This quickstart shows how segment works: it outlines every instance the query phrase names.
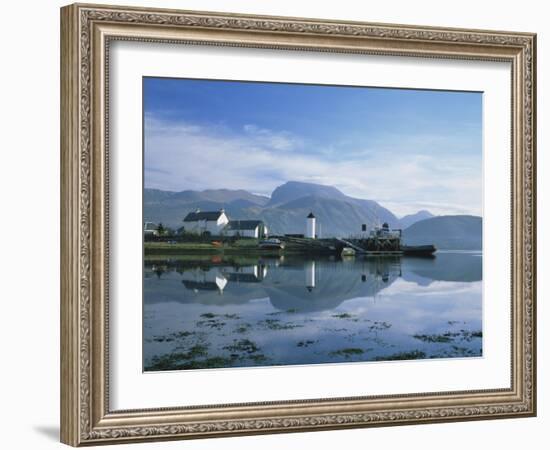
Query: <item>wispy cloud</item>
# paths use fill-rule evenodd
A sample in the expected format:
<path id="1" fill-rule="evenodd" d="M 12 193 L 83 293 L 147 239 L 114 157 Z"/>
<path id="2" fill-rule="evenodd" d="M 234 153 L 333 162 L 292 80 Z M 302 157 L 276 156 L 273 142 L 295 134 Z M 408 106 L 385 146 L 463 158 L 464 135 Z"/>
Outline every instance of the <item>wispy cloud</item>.
<path id="1" fill-rule="evenodd" d="M 291 151 L 299 148 L 303 146 L 303 140 L 289 132 L 285 131 L 281 131 L 277 132 L 269 129 L 261 128 L 253 124 L 245 124 L 243 127 L 246 136 L 257 144 L 274 150 L 287 151 Z"/>
<path id="2" fill-rule="evenodd" d="M 450 152 L 443 156 L 428 150 L 433 148 L 418 142 L 431 140 L 425 136 L 415 143 L 395 136 L 380 149 L 359 147 L 348 151 L 340 158 L 335 157 L 339 148 L 323 147 L 317 151 L 307 139 L 285 130 L 271 130 L 249 123 L 236 131 L 213 125 L 161 120 L 151 114 L 145 116 L 145 187 L 171 190 L 224 188 L 239 189 L 269 195 L 275 187 L 289 180 L 307 181 L 335 186 L 350 196 L 376 200 L 400 216 L 428 208 L 433 214 L 481 213 L 481 154 L 478 158 L 470 153 Z M 452 145 L 440 136 L 433 137 L 439 146 Z M 404 145 L 415 146 L 419 151 L 401 151 Z"/>

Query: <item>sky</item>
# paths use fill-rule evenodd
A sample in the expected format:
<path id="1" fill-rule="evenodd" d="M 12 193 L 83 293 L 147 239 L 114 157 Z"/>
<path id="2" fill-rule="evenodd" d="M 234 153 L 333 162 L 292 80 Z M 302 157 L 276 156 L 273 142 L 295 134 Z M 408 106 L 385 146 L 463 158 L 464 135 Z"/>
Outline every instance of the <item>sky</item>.
<path id="1" fill-rule="evenodd" d="M 297 84 L 178 79 L 145 77 L 143 81 L 144 127 L 144 187 L 171 191 L 217 189 L 244 189 L 253 193 L 270 196 L 274 188 L 288 181 L 299 181 L 330 185 L 353 197 L 375 200 L 399 216 L 425 209 L 435 214 L 482 214 L 482 94 L 478 92 L 439 91 Z"/>

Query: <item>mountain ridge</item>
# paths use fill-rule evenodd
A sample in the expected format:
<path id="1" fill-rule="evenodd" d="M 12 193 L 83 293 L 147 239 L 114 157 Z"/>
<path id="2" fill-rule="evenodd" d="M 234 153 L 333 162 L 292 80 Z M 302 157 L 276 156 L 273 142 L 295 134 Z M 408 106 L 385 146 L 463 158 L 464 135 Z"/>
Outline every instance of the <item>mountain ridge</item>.
<path id="1" fill-rule="evenodd" d="M 428 211 L 424 210 L 399 218 L 388 209 L 373 200 L 350 197 L 334 187 L 312 183 L 290 181 L 275 188 L 271 197 L 251 193 L 242 189 L 210 189 L 202 191 L 186 190 L 178 192 L 144 188 L 144 221 L 159 223 L 177 229 L 182 225 L 183 218 L 190 212 L 200 209 L 204 211 L 224 209 L 231 219 L 261 219 L 267 224 L 270 234 L 300 234 L 305 233 L 307 215 L 313 211 L 317 219 L 317 229 L 319 237 L 344 237 L 361 234 L 361 225 L 366 223 L 368 230 L 387 222 L 391 228 L 404 228 L 404 235 L 414 240 L 420 239 L 410 227 L 430 218 L 449 216 L 434 216 Z"/>
<path id="2" fill-rule="evenodd" d="M 421 210 L 415 213 L 403 216 L 399 219 L 401 228 L 405 229 L 417 222 L 426 219 L 436 217 L 427 210 Z"/>
<path id="3" fill-rule="evenodd" d="M 261 219 L 268 225 L 271 234 L 305 233 L 306 215 L 315 210 L 319 232 L 324 236 L 347 236 L 361 231 L 361 226 L 364 222 L 370 228 L 386 222 L 396 228 L 399 224 L 399 219 L 390 211 L 373 200 L 357 199 L 346 195 L 334 187 L 312 183 L 290 181 L 275 188 L 271 197 L 254 194 L 244 190 L 212 189 L 201 191 L 186 190 L 178 192 L 153 189 L 144 189 L 144 221 L 161 222 L 166 226 L 179 228 L 181 221 L 186 214 L 197 209 L 208 210 L 224 209 L 230 218 Z"/>

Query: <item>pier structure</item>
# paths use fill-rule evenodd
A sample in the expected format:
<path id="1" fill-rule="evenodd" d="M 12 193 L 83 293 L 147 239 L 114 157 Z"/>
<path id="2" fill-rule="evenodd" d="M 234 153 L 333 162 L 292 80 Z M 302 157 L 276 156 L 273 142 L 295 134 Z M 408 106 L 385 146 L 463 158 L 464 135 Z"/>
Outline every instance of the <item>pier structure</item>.
<path id="1" fill-rule="evenodd" d="M 372 230 L 369 234 L 365 234 L 358 237 L 338 238 L 312 239 L 308 237 L 300 238 L 298 237 L 286 236 L 280 239 L 292 244 L 293 248 L 298 249 L 304 253 L 323 253 L 336 254 L 340 255 L 345 248 L 350 248 L 358 254 L 371 255 L 401 255 L 430 256 L 437 250 L 433 245 L 411 246 L 402 245 L 402 231 L 399 229 L 390 229 L 388 224 L 384 223 L 382 227 L 378 227 Z"/>

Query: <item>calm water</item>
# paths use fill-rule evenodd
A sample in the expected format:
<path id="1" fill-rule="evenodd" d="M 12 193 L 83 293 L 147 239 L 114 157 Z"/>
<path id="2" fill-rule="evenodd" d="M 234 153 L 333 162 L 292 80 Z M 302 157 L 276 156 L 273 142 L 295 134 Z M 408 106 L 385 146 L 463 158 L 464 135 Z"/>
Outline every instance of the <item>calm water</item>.
<path id="1" fill-rule="evenodd" d="M 393 360 L 460 357 L 478 357 L 482 355 L 482 252 L 438 252 L 434 258 L 370 257 L 339 260 L 326 258 L 312 259 L 285 257 L 273 259 L 239 256 L 199 260 L 191 256 L 147 260 L 145 264 L 144 295 L 144 367 L 147 371 Z"/>

